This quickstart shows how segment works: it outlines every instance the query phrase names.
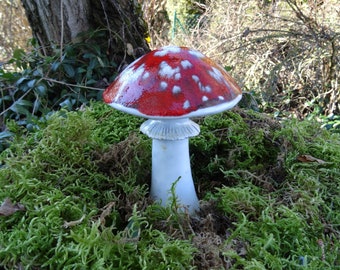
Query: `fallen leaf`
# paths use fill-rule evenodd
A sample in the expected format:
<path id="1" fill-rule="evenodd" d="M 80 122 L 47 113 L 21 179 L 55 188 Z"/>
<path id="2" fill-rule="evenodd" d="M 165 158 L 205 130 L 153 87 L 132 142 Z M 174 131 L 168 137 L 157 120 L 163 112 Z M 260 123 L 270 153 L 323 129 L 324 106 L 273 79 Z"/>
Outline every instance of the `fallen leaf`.
<path id="1" fill-rule="evenodd" d="M 100 221 L 101 225 L 105 226 L 105 219 L 112 211 L 112 209 L 115 204 L 115 202 L 111 202 L 109 203 L 103 207 L 103 211 L 100 216 Z"/>
<path id="2" fill-rule="evenodd" d="M 0 209 L 0 215 L 5 216 L 9 216 L 13 214 L 18 211 L 24 211 L 26 210 L 24 206 L 25 205 L 23 205 L 19 203 L 13 204 L 10 198 L 5 198 L 4 202 L 1 204 Z"/>
<path id="3" fill-rule="evenodd" d="M 80 219 L 73 221 L 69 221 L 71 222 L 64 221 L 63 227 L 65 228 L 69 228 L 77 225 L 81 223 L 82 223 L 83 219 L 84 221 L 85 215 L 83 215 Z"/>
<path id="4" fill-rule="evenodd" d="M 298 160 L 302 162 L 316 162 L 320 164 L 322 164 L 326 163 L 326 162 L 320 159 L 314 157 L 310 155 L 301 155 L 297 157 L 297 161 Z"/>

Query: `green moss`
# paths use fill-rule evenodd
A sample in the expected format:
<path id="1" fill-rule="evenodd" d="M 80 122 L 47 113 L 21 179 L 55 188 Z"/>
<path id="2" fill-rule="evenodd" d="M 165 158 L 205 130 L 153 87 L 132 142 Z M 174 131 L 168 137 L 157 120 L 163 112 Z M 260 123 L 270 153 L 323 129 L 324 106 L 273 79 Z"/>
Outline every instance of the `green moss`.
<path id="1" fill-rule="evenodd" d="M 145 219 L 137 213 L 132 213 L 133 205 L 137 205 L 147 197 L 145 185 L 149 180 L 151 152 L 149 139 L 137 134 L 141 120 L 120 113 L 103 104 L 94 104 L 84 111 L 55 113 L 33 133 L 25 134 L 12 123 L 11 129 L 19 134 L 11 146 L 1 156 L 0 184 L 3 188 L 0 192 L 0 199 L 11 198 L 13 202 L 24 204 L 26 212 L 18 212 L 7 217 L 1 217 L 0 230 L 0 263 L 10 269 L 15 268 L 20 264 L 27 269 L 38 267 L 51 267 L 55 269 L 111 269 L 141 269 L 146 263 L 163 266 L 158 269 L 189 269 L 184 265 L 191 264 L 192 247 L 183 241 L 174 239 L 145 225 L 140 226 L 142 241 L 129 240 L 125 230 L 131 215 L 136 215 L 135 219 Z M 109 204 L 115 205 L 107 211 Z M 65 227 L 64 224 L 74 224 Z"/>
<path id="2" fill-rule="evenodd" d="M 252 175 L 258 175 L 265 174 L 275 166 L 280 150 L 279 139 L 275 139 L 273 133 L 278 127 L 278 126 L 259 114 L 251 112 L 246 113 L 237 111 L 230 111 L 220 114 L 207 117 L 200 121 L 201 127 L 201 134 L 191 139 L 190 143 L 192 158 L 193 170 L 195 174 L 195 178 L 203 184 L 211 182 L 228 184 L 237 181 L 242 181 Z M 269 179 L 274 182 L 279 179 Z"/>
<path id="3" fill-rule="evenodd" d="M 329 269 L 333 266 L 339 266 L 339 238 L 340 203 L 339 178 L 340 143 L 339 135 L 320 130 L 314 122 L 289 120 L 280 124 L 266 116 L 252 112 L 237 110 L 197 120 L 201 127 L 200 135 L 190 139 L 193 172 L 199 197 L 204 199 L 201 212 L 198 216 L 190 218 L 186 215 L 177 213 L 175 203 L 165 209 L 153 203 L 148 199 L 151 163 L 151 140 L 137 131 L 143 120 L 116 111 L 104 104 L 95 103 L 82 111 L 56 113 L 36 125 L 37 129 L 29 134 L 13 123 L 8 124 L 10 129 L 15 135 L 13 142 L 0 156 L 1 167 L 0 172 L 0 202 L 9 197 L 13 203 L 23 204 L 26 209 L 7 216 L 0 216 L 0 264 L 7 269 L 23 268 L 88 269 L 219 269 L 227 265 L 234 269 L 295 269 L 303 265 L 313 269 Z M 303 162 L 298 159 L 302 155 L 309 155 L 325 162 Z"/>
<path id="4" fill-rule="evenodd" d="M 97 139 L 95 140 L 99 143 L 105 146 L 106 145 L 122 141 L 128 137 L 132 133 L 138 133 L 140 125 L 146 120 L 141 118 L 132 116 L 113 109 L 109 106 L 98 103 L 93 103 L 90 110 L 88 113 L 92 119 L 96 120 L 96 127 L 92 130 L 92 136 Z"/>
<path id="5" fill-rule="evenodd" d="M 227 188 L 225 187 L 217 189 L 217 192 L 215 196 L 219 197 L 220 205 L 224 213 L 225 213 L 230 217 L 234 217 L 238 220 L 242 219 L 244 215 L 249 219 L 253 220 L 258 218 L 262 212 L 272 201 L 270 198 L 260 194 L 261 189 L 249 183 L 244 186 L 239 185 L 234 187 Z"/>
<path id="6" fill-rule="evenodd" d="M 284 167 L 287 173 L 284 181 L 270 193 L 252 183 L 241 181 L 230 187 L 226 186 L 219 188 L 214 195 L 224 213 L 234 220 L 234 227 L 227 242 L 237 241 L 247 243 L 247 254 L 241 257 L 234 249 L 224 252 L 226 257 L 237 261 L 234 266 L 246 269 L 295 269 L 305 264 L 310 269 L 331 269 L 335 265 L 339 266 L 339 245 L 333 246 L 334 241 L 339 241 L 339 234 L 334 232 L 338 230 L 340 218 L 338 213 L 340 197 L 339 182 L 340 141 L 339 136 L 320 129 L 315 123 L 310 122 L 286 121 L 283 128 L 272 131 L 275 138 L 281 142 L 280 148 L 285 157 Z M 302 162 L 297 159 L 300 155 L 308 154 L 326 162 Z"/>

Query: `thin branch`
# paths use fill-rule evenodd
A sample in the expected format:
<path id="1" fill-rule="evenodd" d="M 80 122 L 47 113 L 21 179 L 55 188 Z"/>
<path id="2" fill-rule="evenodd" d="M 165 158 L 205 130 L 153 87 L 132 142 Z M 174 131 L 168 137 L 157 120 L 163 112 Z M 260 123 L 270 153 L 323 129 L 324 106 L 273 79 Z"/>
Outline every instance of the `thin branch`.
<path id="1" fill-rule="evenodd" d="M 99 88 L 86 86 L 73 84 L 68 83 L 45 77 L 43 78 L 41 78 L 47 81 L 63 85 L 71 87 L 76 87 L 86 89 L 99 91 L 103 91 L 105 89 Z"/>
<path id="2" fill-rule="evenodd" d="M 63 46 L 64 30 L 64 19 L 63 4 L 63 0 L 60 0 L 60 8 L 61 24 L 61 29 L 60 46 L 60 62 L 62 62 L 63 52 Z"/>
<path id="3" fill-rule="evenodd" d="M 109 32 L 109 37 L 108 44 L 110 49 L 112 45 L 113 44 L 111 44 L 113 40 L 112 34 L 112 30 L 110 26 L 110 24 L 106 10 L 105 6 L 102 0 L 101 0 L 101 4 L 105 18 L 106 23 L 108 32 Z"/>
<path id="4" fill-rule="evenodd" d="M 1 116 L 5 114 L 6 112 L 10 110 L 12 105 L 16 102 L 21 100 L 30 93 L 33 89 L 32 87 L 31 89 L 30 89 L 27 91 L 17 100 L 9 107 L 1 112 L 0 115 Z"/>

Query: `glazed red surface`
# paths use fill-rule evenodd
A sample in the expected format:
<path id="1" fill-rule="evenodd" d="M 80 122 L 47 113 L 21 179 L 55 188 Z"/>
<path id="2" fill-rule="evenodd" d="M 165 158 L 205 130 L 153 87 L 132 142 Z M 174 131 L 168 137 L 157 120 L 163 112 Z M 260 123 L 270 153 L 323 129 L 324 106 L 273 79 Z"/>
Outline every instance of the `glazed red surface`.
<path id="1" fill-rule="evenodd" d="M 180 53 L 169 52 L 164 56 L 156 56 L 155 53 L 160 52 L 163 48 L 151 52 L 143 56 L 125 69 L 107 89 L 103 92 L 103 98 L 106 103 L 116 103 L 129 108 L 133 108 L 146 115 L 155 116 L 182 116 L 193 111 L 203 108 L 231 101 L 236 97 L 241 94 L 241 90 L 233 78 L 222 68 L 207 57 L 197 57 L 197 55 L 190 53 L 190 49 L 181 46 Z M 165 76 L 160 71 L 160 67 L 163 60 L 169 66 L 174 69 L 179 68 L 177 75 L 181 79 L 176 79 L 174 74 L 169 73 Z M 212 66 L 223 75 L 223 81 L 218 80 L 211 75 L 213 71 Z M 181 64 L 182 60 L 187 60 L 191 63 L 190 67 L 184 68 Z M 179 86 L 181 90 L 177 93 L 172 91 L 174 86 Z M 161 82 L 165 82 L 167 86 L 165 89 L 161 87 Z M 193 74 L 199 78 L 199 82 L 193 79 Z M 209 86 L 203 90 L 199 86 L 199 84 L 204 87 Z M 132 77 L 137 74 L 141 75 L 137 77 Z M 210 93 L 206 89 L 211 89 Z M 149 76 L 145 75 L 148 71 Z"/>

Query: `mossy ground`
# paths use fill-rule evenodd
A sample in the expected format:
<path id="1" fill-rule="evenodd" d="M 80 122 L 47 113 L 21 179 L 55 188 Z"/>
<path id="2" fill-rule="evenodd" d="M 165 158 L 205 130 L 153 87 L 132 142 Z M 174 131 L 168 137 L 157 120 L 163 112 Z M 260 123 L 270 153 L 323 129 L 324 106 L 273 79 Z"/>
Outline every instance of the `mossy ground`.
<path id="1" fill-rule="evenodd" d="M 142 119 L 122 114 L 101 103 L 95 103 L 81 111 L 56 113 L 44 122 L 37 123 L 37 130 L 28 134 L 13 123 L 8 124 L 9 129 L 16 135 L 10 147 L 1 154 L 0 185 L 0 201 L 10 198 L 14 204 L 19 203 L 25 207 L 25 211 L 19 211 L 7 216 L 0 216 L 0 265 L 6 269 L 299 269 L 336 269 L 340 267 L 340 228 L 340 168 L 340 136 L 318 128 L 318 123 L 291 120 L 280 123 L 264 115 L 240 109 L 197 120 L 201 126 L 201 134 L 190 140 L 192 168 L 199 197 L 202 201 L 201 214 L 191 218 L 184 214 L 177 214 L 175 201 L 166 209 L 153 203 L 148 197 L 151 163 L 151 140 L 138 132 Z M 300 160 L 302 155 L 309 155 L 319 160 Z"/>

